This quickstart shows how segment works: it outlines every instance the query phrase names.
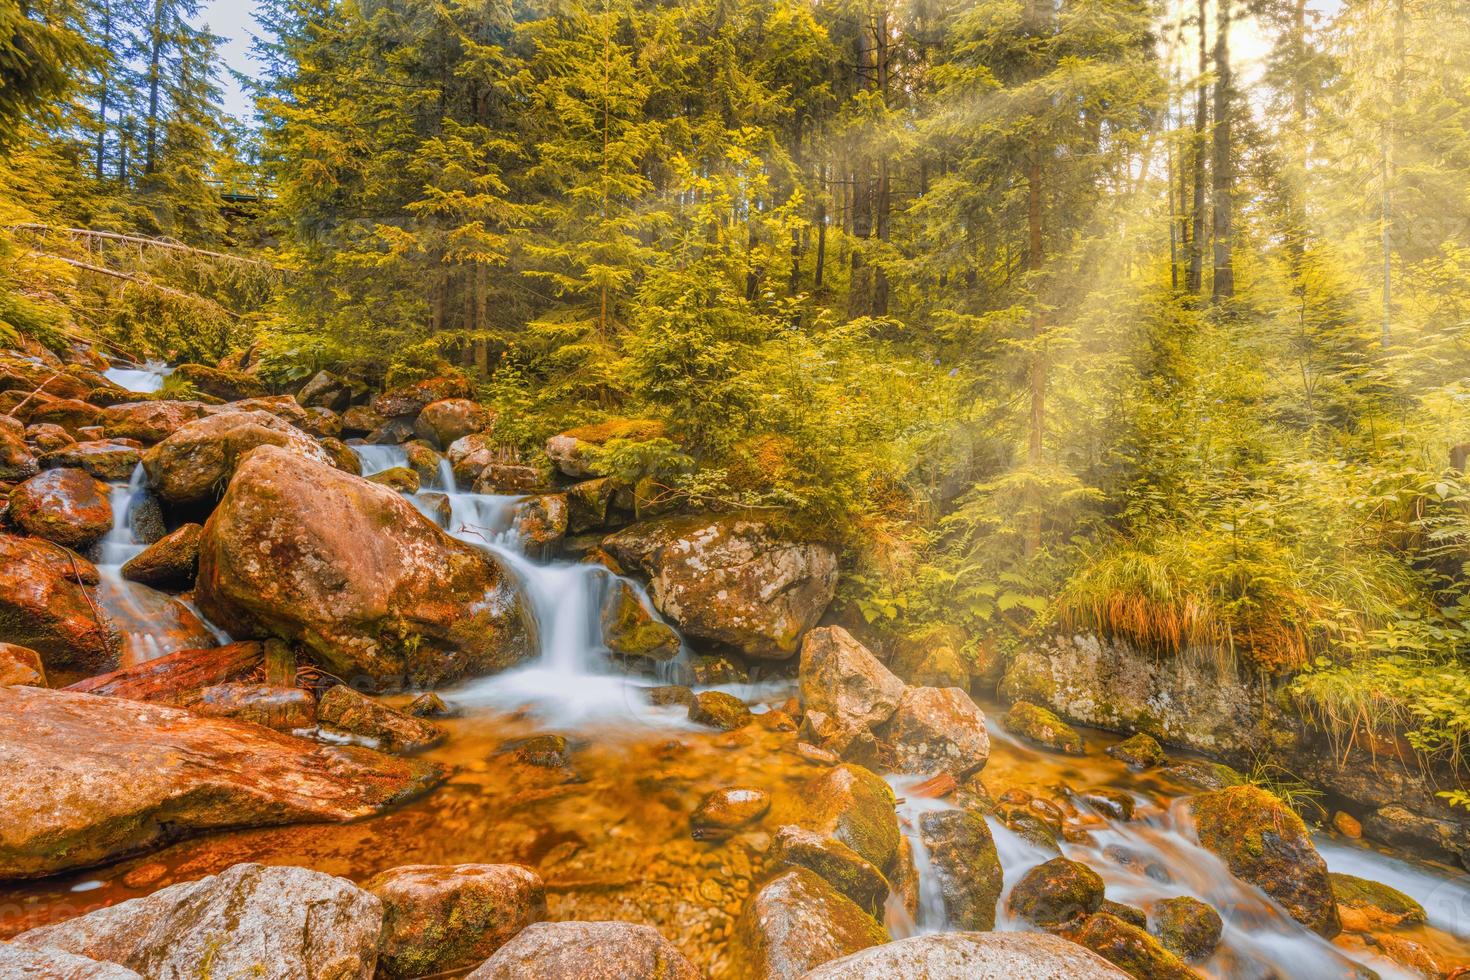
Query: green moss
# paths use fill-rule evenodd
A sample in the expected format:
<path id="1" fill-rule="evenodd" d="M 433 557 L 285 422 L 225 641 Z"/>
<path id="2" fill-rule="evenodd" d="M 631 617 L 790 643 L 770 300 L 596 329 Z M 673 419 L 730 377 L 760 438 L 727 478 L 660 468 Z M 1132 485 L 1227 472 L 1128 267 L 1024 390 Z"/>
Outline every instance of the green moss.
<path id="1" fill-rule="evenodd" d="M 1041 745 L 1067 754 L 1080 755 L 1085 751 L 1082 738 L 1076 731 L 1047 709 L 1025 701 L 1019 701 L 1012 705 L 1005 716 L 1004 723 L 1007 729 L 1015 734 Z"/>
<path id="2" fill-rule="evenodd" d="M 1402 925 L 1413 925 L 1426 923 L 1425 909 L 1411 897 L 1387 885 L 1347 874 L 1329 873 L 1333 894 L 1339 905 L 1353 909 L 1378 910 L 1399 921 Z"/>

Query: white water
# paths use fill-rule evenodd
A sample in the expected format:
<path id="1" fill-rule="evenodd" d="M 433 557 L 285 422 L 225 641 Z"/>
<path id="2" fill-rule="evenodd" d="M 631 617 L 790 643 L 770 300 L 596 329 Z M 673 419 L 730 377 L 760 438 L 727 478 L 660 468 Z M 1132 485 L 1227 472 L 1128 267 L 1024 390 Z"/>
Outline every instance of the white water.
<path id="1" fill-rule="evenodd" d="M 623 726 L 636 722 L 658 727 L 690 727 L 685 709 L 650 705 L 646 690 L 648 684 L 619 671 L 611 661 L 602 633 L 601 612 L 620 579 L 600 564 L 563 561 L 542 562 L 527 556 L 516 528 L 517 510 L 527 498 L 459 492 L 448 461 L 442 463 L 437 478 L 410 499 L 429 519 L 440 521 L 451 536 L 489 551 L 517 582 L 534 621 L 539 656 L 525 666 L 468 682 L 444 695 L 462 708 L 528 713 L 544 724 L 561 729 L 612 723 Z M 402 446 L 354 445 L 366 475 L 406 464 L 406 452 Z M 450 505 L 447 522 L 430 494 L 442 493 Z M 657 616 L 639 584 L 623 579 L 633 586 L 646 610 Z"/>
<path id="2" fill-rule="evenodd" d="M 886 778 L 899 800 L 898 817 L 900 831 L 908 841 L 919 883 L 917 915 L 911 919 L 895 895 L 891 893 L 885 909 L 885 922 L 894 938 L 943 932 L 948 929 L 948 921 L 942 893 L 928 848 L 922 838 L 922 819 L 925 814 L 955 809 L 954 805 L 945 800 L 911 795 L 912 789 L 928 777 L 891 775 Z"/>
<path id="3" fill-rule="evenodd" d="M 1408 895 L 1423 906 L 1430 925 L 1461 938 L 1470 937 L 1470 875 L 1449 876 L 1441 870 L 1377 852 L 1364 845 L 1352 845 L 1319 834 L 1314 841 L 1330 871 L 1353 875 L 1390 886 Z"/>
<path id="4" fill-rule="evenodd" d="M 150 393 L 158 391 L 161 387 L 164 379 L 172 370 L 160 362 L 150 362 L 142 366 L 124 367 L 109 367 L 103 375 L 114 384 L 129 391 L 141 393 Z"/>

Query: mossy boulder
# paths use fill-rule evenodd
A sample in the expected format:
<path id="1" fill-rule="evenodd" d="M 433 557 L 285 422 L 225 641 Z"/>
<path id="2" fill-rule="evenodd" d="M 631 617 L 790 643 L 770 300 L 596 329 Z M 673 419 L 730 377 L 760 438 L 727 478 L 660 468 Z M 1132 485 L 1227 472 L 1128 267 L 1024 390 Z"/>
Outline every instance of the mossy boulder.
<path id="1" fill-rule="evenodd" d="M 32 649 L 40 654 L 48 670 L 74 670 L 94 674 L 116 669 L 124 644 L 115 624 L 104 614 L 99 617 L 94 591 L 100 576 L 95 566 L 69 550 L 43 540 L 0 534 L 0 640 Z"/>
<path id="2" fill-rule="evenodd" d="M 104 409 L 101 421 L 107 436 L 114 439 L 123 438 L 135 439 L 145 444 L 153 444 L 161 441 L 188 423 L 216 413 L 218 409 L 201 401 L 149 400 L 115 404 Z"/>
<path id="3" fill-rule="evenodd" d="M 1138 769 L 1146 769 L 1161 766 L 1168 762 L 1168 757 L 1164 750 L 1153 737 L 1145 733 L 1138 733 L 1108 748 L 1106 754 L 1123 762 L 1131 768 Z"/>
<path id="4" fill-rule="evenodd" d="M 1295 920 L 1328 939 L 1338 934 L 1341 927 L 1326 864 L 1316 850 L 1303 820 L 1277 797 L 1258 787 L 1248 785 L 1229 787 L 1195 796 L 1189 804 L 1201 844 L 1220 857 L 1235 876 L 1262 889 L 1282 906 Z"/>
<path id="5" fill-rule="evenodd" d="M 495 417 L 494 413 L 467 398 L 447 398 L 428 403 L 421 411 L 415 423 L 415 434 L 437 447 L 446 448 L 462 437 L 487 429 L 493 424 Z"/>
<path id="6" fill-rule="evenodd" d="M 15 525 L 30 535 L 76 550 L 85 549 L 106 535 L 113 526 L 113 510 L 106 494 L 91 475 L 80 469 L 56 469 L 40 473 L 16 487 L 10 494 L 8 517 Z"/>
<path id="7" fill-rule="evenodd" d="M 727 839 L 737 832 L 759 821 L 771 808 L 771 796 L 763 790 L 745 787 L 732 787 L 713 791 L 703 798 L 690 817 L 691 835 L 695 840 L 718 841 Z"/>
<path id="8" fill-rule="evenodd" d="M 1180 896 L 1156 902 L 1152 909 L 1152 932 L 1169 951 L 1188 961 L 1201 961 L 1213 954 L 1221 938 L 1223 923 L 1219 914 L 1211 905 L 1189 896 Z"/>
<path id="9" fill-rule="evenodd" d="M 986 931 L 994 928 L 997 901 L 1002 890 L 1003 874 L 992 836 L 984 819 L 965 810 L 946 810 L 922 814 L 919 821 L 921 840 L 928 851 L 945 909 L 947 928 Z"/>
<path id="10" fill-rule="evenodd" d="M 1338 905 L 1339 917 L 1344 930 L 1352 932 L 1370 932 L 1385 931 L 1405 926 L 1422 925 L 1427 921 L 1424 908 L 1411 897 L 1387 885 L 1351 875 L 1333 872 L 1329 874 L 1332 891 Z"/>
<path id="11" fill-rule="evenodd" d="M 568 477 L 583 478 L 595 475 L 595 458 L 597 449 L 615 440 L 639 442 L 662 438 L 666 431 L 664 424 L 656 420 L 615 418 L 601 422 L 577 427 L 551 437 L 545 445 L 545 455 Z"/>
<path id="12" fill-rule="evenodd" d="M 983 768 L 989 758 L 990 742 L 983 713 L 967 693 L 959 688 L 908 687 L 902 694 L 897 709 L 879 734 L 891 747 L 893 771 L 912 774 L 947 773 L 960 780 Z"/>
<path id="13" fill-rule="evenodd" d="M 804 867 L 816 873 L 875 918 L 881 918 L 883 907 L 890 890 L 890 884 L 881 871 L 841 841 L 795 825 L 787 825 L 779 828 L 767 857 L 767 867 L 775 871 L 790 867 Z"/>
<path id="14" fill-rule="evenodd" d="M 692 722 L 725 731 L 731 731 L 747 725 L 753 720 L 753 716 L 744 702 L 732 695 L 717 691 L 706 691 L 695 695 L 688 708 L 688 717 Z"/>
<path id="15" fill-rule="evenodd" d="M 814 872 L 800 866 L 783 871 L 751 896 L 736 923 L 732 942 L 734 958 L 741 970 L 740 975 L 775 980 L 796 980 L 820 965 L 866 948 L 888 943 L 890 936 L 873 917 Z"/>
<path id="16" fill-rule="evenodd" d="M 1112 915 L 1138 928 L 1147 929 L 1147 915 L 1142 909 L 1105 898 L 1099 907 L 1099 912 Z"/>
<path id="17" fill-rule="evenodd" d="M 1110 914 L 1099 912 L 1088 917 L 1080 928 L 1069 933 L 1068 938 L 1098 954 L 1137 980 L 1198 980 L 1199 975 L 1144 930 Z"/>
<path id="18" fill-rule="evenodd" d="M 451 375 L 413 382 L 389 388 L 373 399 L 372 408 L 377 414 L 386 419 L 398 417 L 415 417 L 433 402 L 448 399 L 469 399 L 473 394 L 473 389 L 468 379 L 460 375 Z"/>
<path id="19" fill-rule="evenodd" d="M 219 414 L 187 423 L 145 453 L 141 459 L 151 487 L 163 500 L 176 505 L 188 505 L 214 501 L 224 490 L 240 461 L 253 449 L 263 446 L 274 446 L 311 460 L 331 465 L 332 459 L 313 438 L 269 412 L 250 411 Z"/>
<path id="20" fill-rule="evenodd" d="M 123 565 L 121 571 L 123 578 L 156 588 L 185 590 L 192 587 L 197 571 L 200 538 L 203 530 L 201 525 L 189 523 L 183 525 L 151 545 Z"/>
<path id="21" fill-rule="evenodd" d="M 369 481 L 401 493 L 412 494 L 417 493 L 421 485 L 420 475 L 414 470 L 408 467 L 391 467 L 372 474 L 365 478 Z"/>
<path id="22" fill-rule="evenodd" d="M 799 673 L 802 702 L 807 712 L 818 712 L 831 726 L 818 733 L 824 739 L 861 729 L 870 729 L 885 722 L 894 714 L 905 691 L 904 683 L 886 668 L 872 653 L 839 625 L 810 630 L 802 640 Z"/>
<path id="23" fill-rule="evenodd" d="M 1216 762 L 1191 760 L 1167 766 L 1161 770 L 1162 775 L 1190 789 L 1212 791 L 1234 786 L 1246 785 L 1247 780 L 1240 772 L 1225 764 Z"/>
<path id="24" fill-rule="evenodd" d="M 604 642 L 610 651 L 621 656 L 644 657 L 661 662 L 671 660 L 678 655 L 681 645 L 679 635 L 668 625 L 658 621 L 643 605 L 633 587 L 627 581 L 615 580 L 600 612 Z"/>
<path id="25" fill-rule="evenodd" d="M 1008 901 L 1010 912 L 1043 929 L 1062 929 L 1098 911 L 1104 897 L 1104 882 L 1100 875 L 1084 864 L 1060 856 L 1029 870 L 1012 889 Z"/>
<path id="26" fill-rule="evenodd" d="M 1085 750 L 1080 734 L 1047 709 L 1028 702 L 1020 701 L 1013 704 L 1005 715 L 1004 724 L 1010 732 L 1027 740 L 1052 750 L 1074 755 L 1082 755 Z"/>
<path id="27" fill-rule="evenodd" d="M 538 874 L 518 865 L 467 864 L 446 866 L 416 865 L 391 869 L 367 881 L 363 887 L 383 903 L 383 927 L 379 938 L 377 976 L 389 978 L 420 977 L 479 965 L 525 927 L 545 918 L 547 909 L 544 884 Z"/>
<path id="28" fill-rule="evenodd" d="M 887 783 L 873 771 L 857 765 L 843 763 L 803 783 L 799 796 L 803 804 L 803 812 L 799 822 L 804 827 L 839 840 L 887 875 L 892 870 L 899 853 L 900 839 L 896 813 L 896 797 Z"/>
<path id="29" fill-rule="evenodd" d="M 141 459 L 141 444 L 133 440 L 106 439 L 77 442 L 45 453 L 38 459 L 42 469 L 73 468 L 84 470 L 99 480 L 106 482 L 127 482 Z"/>
<path id="30" fill-rule="evenodd" d="M 371 740 L 376 746 L 388 751 L 409 753 L 429 748 L 443 740 L 445 732 L 436 725 L 393 708 L 339 683 L 322 694 L 317 707 L 318 722 L 325 729 Z"/>
<path id="31" fill-rule="evenodd" d="M 702 980 L 702 974 L 676 947 L 651 926 L 615 921 L 587 922 L 535 922 L 518 933 L 472 973 L 465 980 L 524 980 L 528 978 L 564 980 L 609 980 L 613 978 L 646 978 L 650 980 Z"/>

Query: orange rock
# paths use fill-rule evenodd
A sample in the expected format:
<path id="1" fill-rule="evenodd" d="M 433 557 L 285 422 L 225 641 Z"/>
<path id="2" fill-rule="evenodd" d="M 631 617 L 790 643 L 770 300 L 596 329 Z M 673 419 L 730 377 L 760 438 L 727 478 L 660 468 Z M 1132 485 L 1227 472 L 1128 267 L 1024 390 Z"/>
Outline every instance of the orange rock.
<path id="1" fill-rule="evenodd" d="M 1362 835 L 1362 825 L 1357 819 L 1342 811 L 1336 811 L 1333 816 L 1333 826 L 1342 835 L 1351 839 L 1360 839 Z"/>

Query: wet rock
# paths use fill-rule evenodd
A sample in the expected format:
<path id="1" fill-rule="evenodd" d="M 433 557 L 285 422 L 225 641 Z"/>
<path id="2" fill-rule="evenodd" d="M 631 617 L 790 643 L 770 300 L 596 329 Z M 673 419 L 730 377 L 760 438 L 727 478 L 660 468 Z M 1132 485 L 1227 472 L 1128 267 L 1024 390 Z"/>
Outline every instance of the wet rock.
<path id="1" fill-rule="evenodd" d="M 832 723 L 816 733 L 825 739 L 860 729 L 870 729 L 885 722 L 893 716 L 905 694 L 904 683 L 841 627 L 833 626 L 810 630 L 801 641 L 800 680 L 802 701 L 807 712 L 818 712 Z"/>
<path id="2" fill-rule="evenodd" d="M 419 437 L 438 447 L 445 448 L 467 435 L 487 429 L 494 421 L 494 414 L 468 398 L 451 398 L 431 402 L 422 409 L 415 423 L 415 430 Z"/>
<path id="3" fill-rule="evenodd" d="M 979 980 L 1122 980 L 1129 976 L 1086 949 L 1059 937 L 1036 933 L 953 932 L 918 936 L 884 944 L 827 963 L 806 974 L 803 980 Z"/>
<path id="4" fill-rule="evenodd" d="M 1098 911 L 1104 896 L 1104 881 L 1098 874 L 1086 865 L 1059 856 L 1029 870 L 1012 889 L 1008 901 L 1010 912 L 1043 929 L 1064 928 Z"/>
<path id="5" fill-rule="evenodd" d="M 459 712 L 446 703 L 439 695 L 430 692 L 420 695 L 413 700 L 406 709 L 406 713 L 415 718 L 442 719 L 457 717 Z"/>
<path id="6" fill-rule="evenodd" d="M 651 703 L 657 706 L 665 706 L 678 705 L 688 707 L 693 703 L 694 693 L 689 687 L 680 685 L 664 685 L 648 689 L 648 696 Z"/>
<path id="7" fill-rule="evenodd" d="M 1332 824 L 1334 829 L 1345 837 L 1356 840 L 1362 838 L 1362 825 L 1357 819 L 1340 810 L 1333 813 Z"/>
<path id="8" fill-rule="evenodd" d="M 1344 930 L 1354 932 L 1372 932 L 1387 931 L 1404 926 L 1423 925 L 1426 921 L 1425 909 L 1409 896 L 1389 886 L 1363 878 L 1339 873 L 1329 873 L 1331 888 L 1338 906 L 1339 917 Z"/>
<path id="9" fill-rule="evenodd" d="M 853 850 L 885 874 L 893 867 L 899 851 L 900 837 L 896 815 L 896 800 L 892 790 L 882 778 L 860 766 L 843 763 L 804 783 L 799 795 L 803 808 L 800 825 L 823 835 L 833 837 Z"/>
<path id="10" fill-rule="evenodd" d="M 33 425 L 46 424 L 57 425 L 75 437 L 80 429 L 99 424 L 102 418 L 102 410 L 87 402 L 75 399 L 54 399 L 37 406 L 28 413 L 28 422 Z"/>
<path id="11" fill-rule="evenodd" d="M 445 447 L 446 454 L 457 481 L 462 485 L 474 484 L 488 465 L 502 461 L 500 445 L 491 433 L 480 432 L 464 436 Z"/>
<path id="12" fill-rule="evenodd" d="M 376 484 L 387 487 L 399 493 L 413 494 L 418 492 L 421 485 L 420 475 L 412 469 L 405 467 L 392 467 L 365 477 L 370 481 Z"/>
<path id="13" fill-rule="evenodd" d="M 317 706 L 317 721 L 323 728 L 368 739 L 387 751 L 409 753 L 429 748 L 443 740 L 444 732 L 436 726 L 381 703 L 340 683 L 322 693 Z"/>
<path id="14" fill-rule="evenodd" d="M 690 817 L 691 835 L 695 840 L 718 841 L 727 839 L 736 832 L 760 820 L 770 810 L 771 802 L 770 795 L 759 789 L 736 787 L 713 791 L 705 796 Z"/>
<path id="15" fill-rule="evenodd" d="M 316 703 L 310 692 L 299 688 L 236 682 L 204 687 L 190 707 L 198 713 L 210 717 L 229 718 L 287 732 L 313 728 L 316 723 Z"/>
<path id="16" fill-rule="evenodd" d="M 26 647 L 0 641 L 0 687 L 18 685 L 41 687 L 47 686 L 44 666 L 40 656 L 37 652 Z"/>
<path id="17" fill-rule="evenodd" d="M 357 819 L 417 795 L 441 781 L 443 770 L 429 763 L 401 760 L 363 749 L 322 746 L 235 721 L 205 718 L 182 709 L 72 692 L 0 687 L 0 768 L 8 777 L 0 786 L 0 806 L 7 816 L 0 838 L 0 877 L 34 877 L 102 863 L 191 833 L 224 828 Z"/>
<path id="18" fill-rule="evenodd" d="M 157 892 L 14 937 L 14 944 L 36 948 L 53 948 L 135 969 L 150 977 L 292 977 L 307 980 L 371 980 L 383 914 L 379 900 L 348 881 L 304 868 L 241 864 L 201 880 L 169 886 Z"/>
<path id="19" fill-rule="evenodd" d="M 416 416 L 433 402 L 449 399 L 467 399 L 473 396 L 472 387 L 467 379 L 461 376 L 448 376 L 427 379 L 393 387 L 374 398 L 372 408 L 384 417 Z"/>
<path id="20" fill-rule="evenodd" d="M 1246 784 L 1246 778 L 1237 771 L 1225 764 L 1212 762 L 1187 761 L 1167 766 L 1161 770 L 1163 775 L 1185 786 L 1195 789 L 1212 791 Z"/>
<path id="21" fill-rule="evenodd" d="M 949 928 L 984 931 L 994 929 L 996 905 L 1002 889 L 1002 870 L 991 834 L 983 818 L 964 810 L 947 810 L 921 814 L 919 822 L 922 842 L 928 850 L 943 901 Z"/>
<path id="22" fill-rule="evenodd" d="M 203 528 L 197 524 L 184 524 L 131 559 L 122 566 L 121 573 L 125 579 L 158 588 L 186 589 L 192 587 L 197 573 L 199 544 Z"/>
<path id="23" fill-rule="evenodd" d="M 379 942 L 378 976 L 392 978 L 420 977 L 474 966 L 484 961 L 521 930 L 546 917 L 545 887 L 539 875 L 519 865 L 466 864 L 445 866 L 417 865 L 394 868 L 367 881 L 363 887 L 382 901 L 383 927 Z"/>
<path id="24" fill-rule="evenodd" d="M 153 401 L 127 402 L 107 407 L 102 414 L 102 424 L 109 438 L 131 438 L 150 445 L 161 441 L 188 423 L 212 414 L 212 406 L 196 401 L 157 400 Z"/>
<path id="25" fill-rule="evenodd" d="M 696 655 L 690 662 L 689 667 L 692 683 L 699 685 L 739 684 L 750 682 L 750 672 L 727 657 L 715 655 Z"/>
<path id="26" fill-rule="evenodd" d="M 318 440 L 318 444 L 330 458 L 334 467 L 344 472 L 357 476 L 361 475 L 361 459 L 350 447 L 338 439 L 334 438 L 323 438 Z"/>
<path id="27" fill-rule="evenodd" d="M 305 424 L 309 416 L 307 412 L 293 397 L 286 395 L 250 398 L 232 401 L 216 409 L 213 414 L 250 412 L 255 411 L 264 412 L 299 428 Z"/>
<path id="28" fill-rule="evenodd" d="M 824 545 L 799 542 L 783 537 L 770 523 L 743 518 L 694 516 L 636 524 L 604 540 L 604 546 L 623 567 L 649 576 L 654 605 L 689 635 L 721 643 L 762 659 L 784 659 L 796 651 L 802 637 L 817 621 L 833 597 L 837 573 L 836 556 Z"/>
<path id="29" fill-rule="evenodd" d="M 1060 854 L 1060 849 L 1058 829 L 1028 806 L 1005 803 L 999 803 L 994 811 L 995 816 L 1010 830 L 1028 842 L 1047 851 Z"/>
<path id="30" fill-rule="evenodd" d="M 543 494 L 527 498 L 517 506 L 515 513 L 516 530 L 528 552 L 549 556 L 561 543 L 566 534 L 568 515 L 566 497 L 561 494 Z"/>
<path id="31" fill-rule="evenodd" d="M 786 870 L 762 886 L 749 900 L 736 923 L 732 939 L 733 955 L 748 976 L 784 980 L 795 980 L 820 965 L 858 951 L 889 942 L 889 936 L 873 917 L 812 871 L 799 867 Z"/>
<path id="32" fill-rule="evenodd" d="M 1032 742 L 1050 749 L 1068 754 L 1079 755 L 1084 753 L 1083 741 L 1078 733 L 1049 710 L 1027 702 L 1015 702 L 1007 712 L 1004 721 L 1006 728 L 1013 733 Z"/>
<path id="33" fill-rule="evenodd" d="M 140 974 L 117 964 L 105 963 L 53 949 L 29 947 L 0 942 L 0 976 L 38 980 L 143 980 Z"/>
<path id="34" fill-rule="evenodd" d="M 1165 765 L 1168 761 L 1168 757 L 1157 741 L 1151 736 L 1145 733 L 1138 733 L 1108 748 L 1105 753 L 1135 769 L 1146 769 Z"/>
<path id="35" fill-rule="evenodd" d="M 69 691 L 188 707 L 197 702 L 204 688 L 240 680 L 256 671 L 263 661 L 263 649 L 261 643 L 249 641 L 202 649 L 182 650 L 135 665 L 86 679 L 68 687 Z"/>
<path id="36" fill-rule="evenodd" d="M 243 461 L 201 539 L 197 600 L 208 618 L 236 636 L 272 634 L 301 642 L 336 676 L 370 681 L 382 686 L 431 686 L 512 666 L 535 653 L 514 586 L 497 562 L 481 550 L 450 538 L 397 493 L 278 448 L 264 445 Z"/>
<path id="37" fill-rule="evenodd" d="M 909 687 L 903 694 L 896 711 L 886 726 L 884 736 L 891 745 L 894 771 L 915 774 L 944 772 L 961 779 L 983 768 L 989 758 L 990 744 L 983 713 L 966 692 L 958 688 Z"/>
<path id="38" fill-rule="evenodd" d="M 1265 891 L 1299 922 L 1328 939 L 1341 930 L 1325 863 L 1317 852 L 1300 817 L 1273 795 L 1255 786 L 1234 786 L 1193 797 L 1190 807 L 1201 844 L 1222 858 L 1233 874 Z"/>
<path id="39" fill-rule="evenodd" d="M 441 528 L 452 529 L 453 511 L 453 506 L 448 494 L 436 492 L 425 492 L 421 491 L 417 497 L 416 502 L 418 508 L 436 524 Z"/>
<path id="40" fill-rule="evenodd" d="M 580 482 L 566 491 L 569 509 L 569 530 L 574 534 L 605 526 L 608 520 L 608 513 L 617 485 L 612 478 L 602 478 Z"/>
<path id="41" fill-rule="evenodd" d="M 215 500 L 228 483 L 240 461 L 253 449 L 267 445 L 277 447 L 307 459 L 330 465 L 333 460 L 311 437 L 268 413 L 256 411 L 226 413 L 188 423 L 145 453 L 142 462 L 151 486 L 163 500 L 176 505 L 195 504 Z"/>
<path id="42" fill-rule="evenodd" d="M 570 922 L 538 922 L 524 928 L 465 979 L 470 980 L 538 980 L 545 977 L 560 980 L 619 980 L 637 978 L 652 980 L 701 980 L 700 971 L 672 944 L 652 927 L 621 922 Z"/>
<path id="43" fill-rule="evenodd" d="M 1391 933 L 1342 936 L 1333 944 L 1355 953 L 1363 953 L 1388 959 L 1403 969 L 1406 976 L 1422 978 L 1422 980 L 1444 980 L 1447 976 L 1453 980 L 1463 980 L 1463 970 L 1445 970 L 1432 951 L 1422 944 Z"/>
<path id="44" fill-rule="evenodd" d="M 298 423 L 298 427 L 319 439 L 328 438 L 339 438 L 342 433 L 342 424 L 340 415 L 325 408 L 308 408 L 304 419 Z"/>
<path id="45" fill-rule="evenodd" d="M 656 620 L 644 607 L 633 587 L 625 581 L 618 580 L 613 583 L 612 591 L 605 602 L 601 614 L 601 622 L 604 641 L 610 651 L 621 656 L 645 657 L 658 661 L 668 661 L 677 656 L 681 646 L 680 638 L 672 628 Z"/>
<path id="46" fill-rule="evenodd" d="M 654 420 L 616 418 L 607 421 L 571 429 L 550 438 L 545 447 L 546 456 L 568 477 L 594 477 L 596 450 L 617 439 L 640 442 L 664 437 L 665 425 Z"/>
<path id="47" fill-rule="evenodd" d="M 415 437 L 415 433 L 412 416 L 405 416 L 386 419 L 382 425 L 370 432 L 366 438 L 368 444 L 381 445 L 396 445 L 405 443 Z"/>
<path id="48" fill-rule="evenodd" d="M 474 492 L 495 495 L 517 495 L 531 493 L 543 486 L 545 482 L 540 471 L 534 467 L 513 463 L 488 462 L 480 468 L 472 480 Z M 572 515 L 569 510 L 569 522 Z"/>
<path id="49" fill-rule="evenodd" d="M 1127 923 L 1140 929 L 1147 929 L 1147 914 L 1141 909 L 1105 898 L 1099 907 L 1099 912 L 1111 915 Z"/>
<path id="50" fill-rule="evenodd" d="M 1108 913 L 1098 913 L 1089 917 L 1079 930 L 1069 935 L 1072 940 L 1098 954 L 1137 980 L 1198 980 L 1198 975 L 1145 931 Z"/>
<path id="51" fill-rule="evenodd" d="M 1120 790 L 1103 787 L 1089 790 L 1077 794 L 1076 799 L 1079 803 L 1112 820 L 1127 821 L 1133 819 L 1136 804 L 1134 798 L 1129 794 Z"/>
<path id="52" fill-rule="evenodd" d="M 116 668 L 123 643 L 111 621 L 100 611 L 91 589 L 99 582 L 97 569 L 90 562 L 59 546 L 39 540 L 0 534 L 0 640 L 33 649 L 41 655 L 48 670 L 72 670 L 95 673 Z"/>
<path id="53" fill-rule="evenodd" d="M 113 511 L 108 499 L 91 475 L 80 469 L 49 470 L 32 477 L 11 491 L 9 502 L 9 517 L 12 523 L 29 534 L 75 550 L 85 549 L 105 536 L 112 529 Z"/>
<path id="54" fill-rule="evenodd" d="M 199 392 L 228 402 L 243 399 L 264 397 L 269 393 L 264 384 L 251 375 L 239 371 L 225 370 L 198 364 L 181 364 L 174 369 L 172 377 L 188 384 Z"/>
<path id="55" fill-rule="evenodd" d="M 1151 931 L 1170 952 L 1187 961 L 1202 961 L 1212 955 L 1220 940 L 1223 928 L 1222 918 L 1212 906 L 1188 896 L 1180 896 L 1155 902 L 1152 911 L 1153 921 Z"/>
<path id="56" fill-rule="evenodd" d="M 1470 833 L 1459 823 L 1424 816 L 1397 804 L 1383 806 L 1369 814 L 1364 822 L 1364 835 L 1373 840 L 1450 863 L 1457 861 L 1470 868 Z"/>
<path id="57" fill-rule="evenodd" d="M 318 407 L 340 413 L 349 407 L 353 393 L 350 384 L 330 372 L 323 370 L 314 375 L 297 393 L 296 398 L 300 404 L 308 408 Z"/>
<path id="58" fill-rule="evenodd" d="M 106 610 L 108 620 L 122 638 L 121 663 L 128 664 L 138 663 L 181 650 L 212 647 L 218 645 L 216 635 L 187 604 L 174 597 L 140 584 L 114 578 L 103 581 L 97 592 L 99 606 Z"/>
<path id="59" fill-rule="evenodd" d="M 29 443 L 42 453 L 52 452 L 75 443 L 75 439 L 58 425 L 43 423 L 24 427 L 24 441 Z M 0 445 L 5 445 L 4 441 L 8 431 L 4 425 L 0 425 Z M 0 478 L 9 479 L 18 479 L 15 477 L 3 477 L 4 470 L 0 470 Z M 9 432 L 14 438 L 19 438 L 18 434 Z"/>
<path id="60" fill-rule="evenodd" d="M 98 440 L 73 443 L 42 455 L 38 461 L 43 469 L 71 468 L 83 470 L 98 480 L 106 482 L 127 482 L 141 459 L 140 444 L 130 440 Z"/>
<path id="61" fill-rule="evenodd" d="M 716 691 L 706 691 L 695 695 L 689 706 L 688 716 L 692 722 L 726 731 L 734 730 L 749 724 L 753 719 L 751 712 L 741 700 L 727 693 Z"/>
<path id="62" fill-rule="evenodd" d="M 804 867 L 820 876 L 841 893 L 877 919 L 881 919 L 884 905 L 890 890 L 889 882 L 881 871 L 841 841 L 794 825 L 785 825 L 778 830 L 767 856 L 767 867 L 774 872 L 789 867 Z"/>
<path id="63" fill-rule="evenodd" d="M 1142 875 L 1161 883 L 1171 883 L 1173 879 L 1167 868 L 1155 858 L 1143 852 L 1118 844 L 1109 844 L 1103 850 L 1103 854 L 1112 862 L 1137 875 Z"/>
<path id="64" fill-rule="evenodd" d="M 18 421 L 10 426 L 0 425 L 0 482 L 11 482 L 25 480 L 35 475 L 39 470 L 38 462 L 25 442 L 24 430 Z"/>
<path id="65" fill-rule="evenodd" d="M 562 768 L 570 764 L 570 747 L 566 737 L 558 734 L 541 734 L 526 739 L 516 747 L 514 755 L 517 761 L 537 768 L 554 769 Z"/>
<path id="66" fill-rule="evenodd" d="M 346 436 L 366 436 L 380 428 L 388 420 L 368 406 L 358 405 L 343 410 L 341 414 L 342 434 Z"/>

